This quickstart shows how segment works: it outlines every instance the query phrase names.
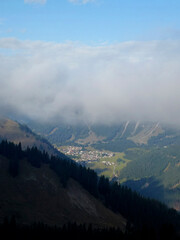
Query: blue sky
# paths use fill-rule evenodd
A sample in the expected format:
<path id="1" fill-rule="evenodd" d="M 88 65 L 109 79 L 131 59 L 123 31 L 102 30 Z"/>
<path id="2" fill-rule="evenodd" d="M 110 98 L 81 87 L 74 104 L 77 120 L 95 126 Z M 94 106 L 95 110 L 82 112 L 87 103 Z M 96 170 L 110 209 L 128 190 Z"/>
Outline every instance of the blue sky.
<path id="1" fill-rule="evenodd" d="M 137 41 L 167 39 L 176 39 L 180 37 L 180 19 L 179 15 L 180 9 L 180 0 L 153 0 L 149 1 L 143 0 L 98 0 L 82 2 L 83 1 L 53 0 L 0 0 L 0 37 L 15 37 L 24 40 L 37 40 L 61 42 L 72 41 L 78 41 L 87 44 L 114 43 L 126 41 Z"/>

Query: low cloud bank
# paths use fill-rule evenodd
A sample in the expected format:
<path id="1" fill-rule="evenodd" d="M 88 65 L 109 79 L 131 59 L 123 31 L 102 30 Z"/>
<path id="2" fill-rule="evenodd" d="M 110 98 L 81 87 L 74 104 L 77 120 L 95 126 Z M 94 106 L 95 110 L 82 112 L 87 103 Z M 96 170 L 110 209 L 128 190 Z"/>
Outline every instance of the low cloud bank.
<path id="1" fill-rule="evenodd" d="M 112 45 L 92 46 L 88 46 L 76 43 L 71 43 L 60 44 L 51 42 L 31 41 L 21 41 L 17 39 L 10 38 L 0 39 L 0 111 L 4 114 L 10 114 L 23 115 L 36 120 L 51 121 L 62 119 L 69 122 L 77 122 L 82 121 L 100 123 L 115 123 L 126 120 L 148 120 L 180 124 L 180 41 L 126 42 Z"/>

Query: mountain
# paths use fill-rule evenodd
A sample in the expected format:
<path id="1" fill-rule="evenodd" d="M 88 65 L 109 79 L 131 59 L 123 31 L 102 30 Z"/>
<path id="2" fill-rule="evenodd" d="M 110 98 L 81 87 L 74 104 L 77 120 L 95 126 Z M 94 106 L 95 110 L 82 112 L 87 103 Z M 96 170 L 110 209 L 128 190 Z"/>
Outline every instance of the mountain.
<path id="1" fill-rule="evenodd" d="M 71 228 L 67 223 L 74 222 L 78 225 L 92 223 L 93 227 L 100 229 L 107 227 L 119 227 L 123 233 L 126 226 L 126 235 L 131 237 L 125 239 L 134 239 L 134 233 L 136 236 L 146 236 L 151 232 L 151 237 L 154 239 L 162 233 L 176 236 L 176 232 L 179 228 L 180 224 L 180 215 L 174 210 L 170 209 L 165 205 L 157 201 L 145 198 L 128 188 L 121 185 L 115 181 L 111 181 L 103 176 L 98 177 L 96 173 L 92 170 L 74 162 L 69 158 L 62 158 L 58 156 L 49 155 L 43 151 L 38 150 L 34 144 L 26 149 L 22 150 L 21 144 L 15 145 L 14 143 L 2 140 L 0 146 L 0 229 L 4 231 L 15 229 L 14 219 L 22 226 L 36 226 L 31 223 L 36 222 L 44 223 L 50 226 L 61 226 L 65 224 Z M 45 230 L 45 225 L 39 224 L 39 231 Z M 6 218 L 11 219 L 8 226 Z"/>
<path id="2" fill-rule="evenodd" d="M 18 176 L 14 177 L 10 175 L 8 170 L 9 162 L 7 158 L 0 156 L 0 196 L 1 194 L 0 203 L 0 223 L 5 219 L 3 218 L 14 216 L 18 223 L 27 224 L 31 224 L 35 222 L 41 222 L 53 226 L 55 225 L 60 226 L 69 222 L 75 222 L 78 224 L 89 224 L 93 222 L 94 226 L 101 227 L 113 226 L 120 227 L 122 230 L 125 229 L 126 221 L 120 214 L 116 214 L 104 206 L 101 202 L 96 199 L 76 181 L 72 179 L 69 180 L 66 188 L 63 187 L 56 173 L 45 164 L 40 168 L 33 167 L 26 159 L 22 159 L 19 166 L 20 170 Z"/>
<path id="3" fill-rule="evenodd" d="M 75 180 L 70 179 L 65 190 L 60 182 L 56 173 L 45 164 L 41 167 L 36 164 L 33 166 L 26 159 L 20 159 L 18 168 L 20 173 L 14 178 L 8 174 L 10 161 L 7 157 L 0 155 L 0 190 L 1 194 L 0 203 L 0 222 L 2 222 L 5 216 L 15 216 L 20 223 L 24 223 L 43 222 L 50 225 L 60 225 L 73 221 L 79 223 L 93 223 L 98 226 L 102 227 L 109 226 L 119 226 L 123 230 L 127 221 L 119 214 L 115 214 L 104 206 L 102 203 L 97 200 Z M 26 126 L 9 119 L 0 119 L 0 140 L 7 140 L 17 144 L 21 143 L 23 151 L 27 148 L 37 147 L 42 153 L 46 152 L 50 155 L 60 157 L 61 161 L 70 160 L 64 154 L 58 151 L 45 139 L 34 133 Z"/>
<path id="4" fill-rule="evenodd" d="M 174 126 L 153 122 L 134 122 L 128 121 L 112 125 L 94 124 L 68 125 L 63 123 L 55 124 L 40 124 L 36 122 L 29 122 L 29 124 L 34 131 L 41 134 L 53 144 L 54 146 L 68 154 L 76 160 L 95 170 L 99 173 L 116 180 L 138 191 L 145 196 L 151 197 L 159 200 L 180 211 L 180 129 Z M 78 147 L 73 150 L 72 146 Z M 83 151 L 84 155 L 80 152 Z"/>
<path id="5" fill-rule="evenodd" d="M 14 144 L 18 144 L 20 141 L 23 149 L 26 149 L 28 145 L 30 147 L 35 146 L 42 151 L 45 151 L 49 153 L 50 154 L 57 155 L 63 158 L 68 158 L 62 153 L 61 153 L 50 144 L 46 139 L 41 137 L 41 136 L 34 133 L 27 125 L 18 123 L 18 122 L 12 120 L 7 118 L 1 118 L 0 121 L 0 139 L 8 139 L 6 140 L 16 143 Z"/>
<path id="6" fill-rule="evenodd" d="M 180 144 L 180 128 L 175 127 L 171 125 L 168 125 L 155 122 L 133 122 L 129 121 L 116 124 L 109 125 L 99 124 L 79 124 L 73 125 L 62 123 L 42 123 L 30 121 L 29 120 L 28 124 L 34 131 L 46 137 L 52 144 L 61 145 L 76 145 L 93 146 L 99 149 L 103 148 L 107 150 L 117 152 L 125 150 L 130 147 L 155 146 L 164 146 L 176 144 Z"/>

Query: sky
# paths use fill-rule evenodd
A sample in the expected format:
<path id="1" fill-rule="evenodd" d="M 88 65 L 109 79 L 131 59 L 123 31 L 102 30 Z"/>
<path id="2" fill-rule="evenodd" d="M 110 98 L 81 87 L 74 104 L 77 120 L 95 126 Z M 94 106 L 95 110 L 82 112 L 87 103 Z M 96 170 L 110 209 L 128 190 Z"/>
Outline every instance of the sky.
<path id="1" fill-rule="evenodd" d="M 139 121 L 147 120 L 165 122 L 180 125 L 180 23 L 180 0 L 154 0 L 148 1 L 140 0 L 20 0 L 0 0 L 0 110 L 2 114 L 22 116 L 41 121 L 59 121 L 59 119 L 70 122 L 86 121 L 96 123 L 115 123 L 126 120 L 134 120 Z"/>
<path id="2" fill-rule="evenodd" d="M 180 20 L 179 16 L 180 4 L 179 0 L 153 0 L 149 1 L 143 0 L 84 0 L 0 0 L 0 37 L 15 37 L 24 40 L 34 40 L 62 42 L 71 41 L 76 41 L 87 44 L 94 45 L 105 43 L 111 44 L 126 41 L 156 40 L 159 39 L 179 38 L 179 32 Z"/>

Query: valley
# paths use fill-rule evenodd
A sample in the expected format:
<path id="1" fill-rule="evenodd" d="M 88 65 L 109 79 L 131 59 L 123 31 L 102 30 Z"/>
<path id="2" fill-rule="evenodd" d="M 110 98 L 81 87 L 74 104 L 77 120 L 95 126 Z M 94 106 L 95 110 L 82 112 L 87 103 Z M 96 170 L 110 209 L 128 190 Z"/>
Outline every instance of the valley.
<path id="1" fill-rule="evenodd" d="M 36 123 L 30 123 L 31 128 L 36 132 L 38 132 L 48 139 L 56 148 L 73 159 L 77 162 L 95 170 L 99 175 L 103 175 L 128 186 L 146 196 L 154 198 L 166 203 L 170 206 L 180 210 L 180 187 L 179 183 L 180 179 L 180 130 L 172 126 L 158 123 L 148 122 L 132 122 L 128 121 L 118 124 L 110 125 L 67 125 L 63 123 L 52 125 L 50 124 L 44 125 Z"/>
<path id="2" fill-rule="evenodd" d="M 68 125 L 61 123 L 59 125 L 36 123 L 31 122 L 27 124 L 32 128 L 33 132 L 25 125 L 9 120 L 1 120 L 0 131 L 0 135 L 16 143 L 21 140 L 23 148 L 35 145 L 43 151 L 47 151 L 51 154 L 55 154 L 64 158 L 68 157 L 82 165 L 90 168 L 96 171 L 99 176 L 103 175 L 124 185 L 126 185 L 137 191 L 141 194 L 148 197 L 157 199 L 180 211 L 180 130 L 156 123 L 147 122 L 145 123 L 125 122 L 118 125 L 107 126 L 105 125 Z M 142 142 L 144 138 L 144 144 Z M 48 141 L 52 144 L 51 146 Z"/>
<path id="3" fill-rule="evenodd" d="M 58 150 L 62 152 L 71 158 L 76 162 L 80 164 L 84 165 L 93 169 L 102 175 L 103 175 L 111 179 L 114 178 L 118 179 L 120 172 L 127 164 L 131 160 L 128 160 L 123 152 L 122 153 L 106 151 L 99 151 L 91 147 L 87 147 L 85 148 L 81 147 L 69 146 L 64 146 L 60 147 L 57 147 L 57 151 Z"/>
<path id="4" fill-rule="evenodd" d="M 117 153 L 117 152 L 98 151 L 98 150 L 91 148 L 91 150 L 88 148 L 77 147 L 71 146 L 65 146 L 57 148 L 77 162 L 90 168 L 95 170 L 99 175 L 103 175 L 111 179 L 115 180 L 132 188 L 138 191 L 142 194 L 148 197 L 152 197 L 164 202 L 173 207 L 174 205 L 176 209 L 179 209 L 179 198 L 180 200 L 179 189 L 180 185 L 179 183 L 180 161 L 179 150 L 178 148 L 170 147 L 147 149 L 137 148 L 127 149 L 126 153 L 122 152 Z M 156 162 L 156 157 L 158 159 Z"/>

